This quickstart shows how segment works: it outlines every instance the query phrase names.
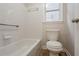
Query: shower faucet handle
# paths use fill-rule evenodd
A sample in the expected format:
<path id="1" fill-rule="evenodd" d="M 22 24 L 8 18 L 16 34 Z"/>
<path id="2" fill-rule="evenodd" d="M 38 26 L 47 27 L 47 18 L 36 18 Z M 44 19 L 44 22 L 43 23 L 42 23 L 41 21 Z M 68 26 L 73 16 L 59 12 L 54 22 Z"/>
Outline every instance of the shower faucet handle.
<path id="1" fill-rule="evenodd" d="M 48 41 L 50 41 L 49 39 Z"/>

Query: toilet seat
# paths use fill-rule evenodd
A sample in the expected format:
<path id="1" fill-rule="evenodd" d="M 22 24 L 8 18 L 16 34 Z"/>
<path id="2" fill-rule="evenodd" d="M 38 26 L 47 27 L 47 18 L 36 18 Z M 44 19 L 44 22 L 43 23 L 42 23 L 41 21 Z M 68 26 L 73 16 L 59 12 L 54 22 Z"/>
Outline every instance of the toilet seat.
<path id="1" fill-rule="evenodd" d="M 62 51 L 63 49 L 63 47 L 61 43 L 57 41 L 48 41 L 46 47 L 47 45 L 47 49 L 51 51 Z"/>

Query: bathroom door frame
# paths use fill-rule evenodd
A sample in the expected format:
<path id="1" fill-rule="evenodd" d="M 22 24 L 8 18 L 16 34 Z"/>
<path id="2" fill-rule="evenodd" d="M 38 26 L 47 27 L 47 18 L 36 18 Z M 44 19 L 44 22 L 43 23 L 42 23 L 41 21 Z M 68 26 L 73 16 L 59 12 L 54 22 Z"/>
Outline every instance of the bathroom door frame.
<path id="1" fill-rule="evenodd" d="M 79 56 L 79 22 L 75 22 L 74 24 L 73 22 L 73 26 L 74 34 L 73 32 L 74 36 L 74 44 L 75 42 L 74 49 L 75 47 L 74 51 L 75 53 L 74 54 L 75 56 Z M 74 16 L 73 20 L 79 19 L 79 3 L 75 3 L 74 6 L 74 13 L 75 11 Z"/>
<path id="2" fill-rule="evenodd" d="M 71 36 L 74 42 L 73 43 L 74 43 L 74 51 L 73 50 L 75 56 L 79 56 L 79 22 L 73 22 L 73 20 L 79 19 L 79 3 L 69 3 L 68 7 L 69 7 L 70 11 L 68 10 L 68 12 L 69 12 L 67 15 L 69 17 L 69 19 L 67 18 L 67 20 L 70 20 L 70 23 L 69 24 L 70 24 L 70 32 L 71 32 Z M 69 13 L 71 13 L 69 14 Z M 72 11 L 72 12 L 71 12 Z"/>

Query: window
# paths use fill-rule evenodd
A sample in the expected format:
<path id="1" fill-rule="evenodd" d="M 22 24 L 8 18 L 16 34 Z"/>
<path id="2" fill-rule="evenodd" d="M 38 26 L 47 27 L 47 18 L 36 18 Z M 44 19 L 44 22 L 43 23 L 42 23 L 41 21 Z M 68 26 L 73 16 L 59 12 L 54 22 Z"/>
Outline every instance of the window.
<path id="1" fill-rule="evenodd" d="M 60 3 L 46 3 L 46 21 L 62 21 L 61 16 L 60 12 L 61 14 L 61 10 L 60 6 L 61 8 Z"/>

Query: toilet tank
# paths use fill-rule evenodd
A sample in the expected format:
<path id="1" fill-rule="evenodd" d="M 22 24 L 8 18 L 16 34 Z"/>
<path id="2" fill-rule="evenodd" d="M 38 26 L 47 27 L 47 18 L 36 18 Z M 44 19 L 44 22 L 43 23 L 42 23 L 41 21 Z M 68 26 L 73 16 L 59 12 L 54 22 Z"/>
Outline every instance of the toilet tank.
<path id="1" fill-rule="evenodd" d="M 53 41 L 57 41 L 58 40 L 59 32 L 61 30 L 57 29 L 48 29 L 47 31 L 46 29 L 47 39 L 48 40 Z"/>

